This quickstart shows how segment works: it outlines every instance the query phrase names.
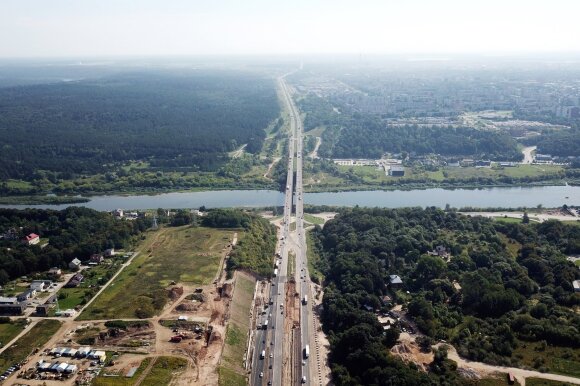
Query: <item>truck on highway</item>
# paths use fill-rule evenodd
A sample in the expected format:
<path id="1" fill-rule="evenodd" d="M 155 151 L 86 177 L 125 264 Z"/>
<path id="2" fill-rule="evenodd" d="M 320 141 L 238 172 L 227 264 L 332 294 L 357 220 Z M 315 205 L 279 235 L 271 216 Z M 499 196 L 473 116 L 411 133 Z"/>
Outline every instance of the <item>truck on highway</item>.
<path id="1" fill-rule="evenodd" d="M 305 359 L 309 358 L 309 345 L 306 345 L 303 351 L 304 357 Z"/>
<path id="2" fill-rule="evenodd" d="M 304 295 L 302 302 L 304 306 L 305 305 L 308 303 L 307 295 Z"/>
<path id="3" fill-rule="evenodd" d="M 265 330 L 266 330 L 268 326 L 268 320 L 266 317 L 264 321 L 263 320 L 262 329 Z"/>
<path id="4" fill-rule="evenodd" d="M 260 359 L 264 359 L 265 357 L 265 350 L 262 350 L 261 354 L 260 355 Z"/>
<path id="5" fill-rule="evenodd" d="M 278 273 L 278 268 L 277 268 L 275 269 L 274 270 L 274 275 L 273 273 L 274 277 L 277 277 Z"/>
<path id="6" fill-rule="evenodd" d="M 277 260 L 275 262 L 275 267 L 277 268 L 279 266 L 280 262 L 281 261 Z"/>

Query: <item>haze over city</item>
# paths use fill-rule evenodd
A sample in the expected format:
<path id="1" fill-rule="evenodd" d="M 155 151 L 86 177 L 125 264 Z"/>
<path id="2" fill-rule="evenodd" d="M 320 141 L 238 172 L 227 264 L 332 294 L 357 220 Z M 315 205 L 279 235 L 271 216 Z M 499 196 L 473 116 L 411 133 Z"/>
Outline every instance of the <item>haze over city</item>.
<path id="1" fill-rule="evenodd" d="M 150 0 L 137 1 L 121 0 L 93 0 L 83 1 L 61 0 L 8 0 L 0 2 L 0 57 L 45 57 L 114 56 L 314 54 L 337 53 L 367 54 L 420 53 L 469 53 L 514 54 L 530 52 L 567 52 L 580 50 L 580 26 L 577 21 L 580 10 L 580 2 L 572 0 L 555 0 L 548 3 L 541 0 L 475 0 L 471 1 L 445 0 L 434 1 L 424 0 L 396 1 L 366 0 L 274 1 L 264 0 L 172 1 Z"/>

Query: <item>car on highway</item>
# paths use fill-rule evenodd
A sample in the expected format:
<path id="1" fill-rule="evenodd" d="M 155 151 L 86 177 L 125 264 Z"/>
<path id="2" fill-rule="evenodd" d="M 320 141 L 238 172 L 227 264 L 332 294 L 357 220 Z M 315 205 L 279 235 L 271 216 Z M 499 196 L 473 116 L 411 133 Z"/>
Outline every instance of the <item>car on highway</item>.
<path id="1" fill-rule="evenodd" d="M 264 376 L 263 372 L 260 372 L 259 377 L 262 378 L 263 378 L 263 374 Z"/>

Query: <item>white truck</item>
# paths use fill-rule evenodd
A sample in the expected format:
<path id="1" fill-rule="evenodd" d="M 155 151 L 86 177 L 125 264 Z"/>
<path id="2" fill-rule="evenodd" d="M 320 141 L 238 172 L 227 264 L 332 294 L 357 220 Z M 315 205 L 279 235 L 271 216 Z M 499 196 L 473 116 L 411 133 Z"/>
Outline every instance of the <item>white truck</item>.
<path id="1" fill-rule="evenodd" d="M 303 351 L 304 351 L 304 357 L 305 359 L 309 358 L 309 345 L 306 345 Z"/>
<path id="2" fill-rule="evenodd" d="M 260 359 L 264 359 L 265 357 L 265 350 L 262 350 L 261 354 L 260 355 Z"/>
<path id="3" fill-rule="evenodd" d="M 274 273 L 273 276 L 276 277 L 277 277 L 278 273 L 278 268 L 274 269 Z"/>
<path id="4" fill-rule="evenodd" d="M 306 305 L 308 302 L 307 295 L 304 295 L 303 299 L 302 300 L 303 305 Z"/>
<path id="5" fill-rule="evenodd" d="M 262 327 L 263 330 L 266 330 L 268 327 L 268 321 L 267 316 L 263 322 Z"/>

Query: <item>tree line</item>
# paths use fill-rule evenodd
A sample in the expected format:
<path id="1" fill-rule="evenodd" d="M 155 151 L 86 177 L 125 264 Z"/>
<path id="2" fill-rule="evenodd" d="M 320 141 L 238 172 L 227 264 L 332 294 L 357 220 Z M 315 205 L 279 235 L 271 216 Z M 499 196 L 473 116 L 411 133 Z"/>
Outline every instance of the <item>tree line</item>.
<path id="1" fill-rule="evenodd" d="M 128 247 L 135 241 L 135 237 L 148 228 L 151 224 L 151 220 L 146 218 L 140 218 L 133 221 L 121 221 L 115 218 L 111 214 L 81 207 L 70 207 L 61 211 L 34 209 L 19 210 L 13 209 L 0 209 L 0 234 L 5 236 L 0 242 L 0 286 L 8 281 L 24 275 L 48 270 L 52 267 L 67 268 L 69 262 L 75 258 L 82 260 L 88 259 L 92 254 L 100 253 L 109 248 L 119 249 Z M 31 233 L 36 233 L 49 244 L 45 246 L 38 245 L 26 245 L 21 242 L 23 237 Z"/>
<path id="2" fill-rule="evenodd" d="M 71 179 L 80 175 L 103 173 L 110 170 L 112 165 L 137 160 L 148 160 L 150 167 L 169 169 L 189 167 L 205 171 L 217 171 L 227 160 L 227 153 L 247 143 L 246 150 L 251 153 L 260 152 L 265 135 L 265 128 L 280 113 L 273 80 L 242 72 L 201 70 L 180 73 L 156 71 L 122 74 L 101 79 L 55 84 L 11 87 L 0 89 L 0 137 L 3 147 L 0 157 L 0 177 L 29 180 L 44 179 L 43 171 L 56 173 L 57 178 Z"/>
<path id="3" fill-rule="evenodd" d="M 566 254 L 580 253 L 580 227 L 553 221 L 536 224 L 502 223 L 480 217 L 469 217 L 435 208 L 377 209 L 352 208 L 341 211 L 337 217 L 315 231 L 316 246 L 321 258 L 318 268 L 325 275 L 322 321 L 331 343 L 330 361 L 335 385 L 380 384 L 463 384 L 442 352 L 435 355 L 439 362 L 431 365 L 437 370 L 425 375 L 395 359 L 387 351 L 398 339 L 397 326 L 384 331 L 374 313 L 365 308 L 387 312 L 391 306 L 382 302 L 382 297 L 387 294 L 406 309 L 426 338 L 427 347 L 437 339 L 451 341 L 463 357 L 495 364 L 520 366 L 520 358 L 512 356 L 515 349 L 530 342 L 545 342 L 551 345 L 575 348 L 580 344 L 579 332 L 580 318 L 572 309 L 580 304 L 580 294 L 573 292 L 572 281 L 580 277 L 577 267 L 566 259 Z M 443 246 L 450 255 L 449 260 L 428 254 L 437 246 Z M 389 277 L 394 273 L 403 279 L 403 289 L 390 287 Z"/>

